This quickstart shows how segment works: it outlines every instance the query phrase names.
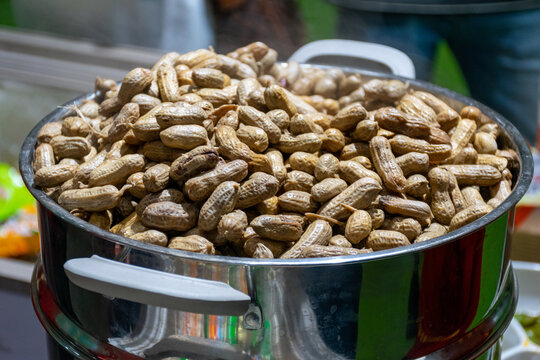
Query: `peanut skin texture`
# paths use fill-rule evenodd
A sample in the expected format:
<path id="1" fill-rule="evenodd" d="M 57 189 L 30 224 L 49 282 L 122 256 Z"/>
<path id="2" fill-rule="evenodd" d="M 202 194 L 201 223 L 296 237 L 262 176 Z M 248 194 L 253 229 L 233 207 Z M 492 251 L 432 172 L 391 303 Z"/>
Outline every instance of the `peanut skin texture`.
<path id="1" fill-rule="evenodd" d="M 201 49 L 182 54 L 171 52 L 164 55 L 150 68 L 138 67 L 126 73 L 120 85 L 113 79 L 96 78 L 94 98 L 72 107 L 63 118 L 43 125 L 39 131 L 33 160 L 34 184 L 72 215 L 108 231 L 146 244 L 208 255 L 248 256 L 260 259 L 292 259 L 331 256 L 369 256 L 370 252 L 390 249 L 429 240 L 474 222 L 504 202 L 512 191 L 521 163 L 519 154 L 507 145 L 504 129 L 474 106 L 459 106 L 445 97 L 410 87 L 408 82 L 364 77 L 334 68 L 306 67 L 295 62 L 279 63 L 277 51 L 260 42 L 254 42 L 221 56 L 212 49 Z"/>

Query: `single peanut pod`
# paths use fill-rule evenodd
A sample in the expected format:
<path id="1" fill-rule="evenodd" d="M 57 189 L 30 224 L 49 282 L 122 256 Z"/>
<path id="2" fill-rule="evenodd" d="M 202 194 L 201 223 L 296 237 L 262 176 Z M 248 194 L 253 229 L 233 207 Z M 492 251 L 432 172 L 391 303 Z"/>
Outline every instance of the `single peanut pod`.
<path id="1" fill-rule="evenodd" d="M 56 164 L 54 151 L 52 147 L 49 143 L 41 143 L 36 149 L 34 155 L 33 169 L 34 173 L 35 173 L 42 168 L 51 166 Z"/>
<path id="2" fill-rule="evenodd" d="M 111 116 L 119 111 L 124 104 L 118 97 L 115 92 L 111 97 L 110 97 L 101 102 L 99 108 L 99 114 L 103 116 L 107 117 Z"/>
<path id="3" fill-rule="evenodd" d="M 282 131 L 288 129 L 290 122 L 290 117 L 287 113 L 286 111 L 279 109 L 275 109 L 270 111 L 266 114 L 271 121 Z"/>
<path id="4" fill-rule="evenodd" d="M 223 74 L 220 70 L 207 68 L 197 68 L 192 71 L 192 79 L 195 85 L 201 88 L 217 88 L 221 89 L 226 86 L 227 86 L 230 81 L 230 79 L 227 75 Z"/>
<path id="5" fill-rule="evenodd" d="M 393 196 L 380 196 L 380 203 L 386 212 L 407 217 L 411 217 L 416 219 L 424 226 L 429 225 L 433 216 L 430 206 L 424 202 L 415 200 L 405 199 Z"/>
<path id="6" fill-rule="evenodd" d="M 372 79 L 362 85 L 366 100 L 379 100 L 392 102 L 397 101 L 405 95 L 408 88 L 408 83 L 404 83 L 398 80 L 392 80 Z"/>
<path id="7" fill-rule="evenodd" d="M 431 120 L 417 115 L 406 113 L 392 107 L 384 107 L 375 111 L 373 116 L 375 120 L 381 128 L 412 137 L 425 139 L 427 140 L 431 130 L 435 125 Z"/>
<path id="8" fill-rule="evenodd" d="M 34 184 L 43 188 L 48 188 L 57 186 L 62 184 L 73 177 L 76 170 L 78 166 L 62 164 L 58 164 L 40 168 L 34 175 Z"/>
<path id="9" fill-rule="evenodd" d="M 315 182 L 315 178 L 311 175 L 303 171 L 293 170 L 287 174 L 287 177 L 283 184 L 283 189 L 286 191 L 297 190 L 306 192 L 310 192 Z"/>
<path id="10" fill-rule="evenodd" d="M 260 172 L 256 172 L 246 181 L 242 184 L 240 188 L 238 201 L 235 208 L 242 209 L 253 206 L 266 199 L 270 198 L 276 194 L 279 188 L 279 181 L 273 176 Z"/>
<path id="11" fill-rule="evenodd" d="M 345 231 L 345 236 L 347 240 L 353 244 L 358 244 L 364 239 L 368 236 L 372 229 L 372 224 L 371 217 L 367 211 L 363 210 L 355 210 L 348 219 L 346 224 Z"/>
<path id="12" fill-rule="evenodd" d="M 199 146 L 204 145 L 208 142 L 208 134 L 204 127 L 197 125 L 174 125 L 160 132 L 160 138 L 164 145 L 172 148 L 176 148 L 184 150 L 191 150 Z"/>
<path id="13" fill-rule="evenodd" d="M 152 73 L 150 70 L 142 68 L 135 68 L 128 73 L 124 78 L 118 92 L 118 96 L 119 100 L 123 103 L 127 103 L 136 95 L 143 92 L 151 83 L 153 79 Z"/>
<path id="14" fill-rule="evenodd" d="M 332 98 L 336 97 L 337 87 L 335 80 L 328 76 L 323 76 L 319 78 L 315 84 L 313 91 L 316 94 L 326 98 Z"/>
<path id="15" fill-rule="evenodd" d="M 62 135 L 62 122 L 60 121 L 57 121 L 53 122 L 49 122 L 43 125 L 39 131 L 37 137 L 38 143 L 49 143 L 51 140 L 57 136 Z"/>
<path id="16" fill-rule="evenodd" d="M 236 133 L 232 127 L 220 125 L 215 128 L 215 139 L 219 149 L 219 153 L 230 160 L 240 159 L 248 162 L 250 166 L 250 170 L 268 172 L 269 174 L 272 170 L 270 162 L 265 155 L 255 153 L 245 144 L 239 140 Z"/>
<path id="17" fill-rule="evenodd" d="M 347 218 L 350 214 L 348 210 L 344 208 L 341 204 L 348 205 L 357 209 L 364 209 L 370 205 L 382 188 L 378 182 L 371 178 L 367 177 L 358 180 L 352 184 L 343 191 L 321 207 L 318 212 L 319 215 L 339 220 Z"/>
<path id="18" fill-rule="evenodd" d="M 382 226 L 383 223 L 385 219 L 385 214 L 383 210 L 378 208 L 372 207 L 371 207 L 366 209 L 366 210 L 370 216 L 372 221 L 372 229 L 377 229 Z"/>
<path id="19" fill-rule="evenodd" d="M 349 94 L 360 87 L 362 83 L 361 80 L 361 76 L 358 74 L 353 74 L 343 78 L 339 83 L 339 94 L 338 92 L 339 97 L 345 96 Z"/>
<path id="20" fill-rule="evenodd" d="M 79 159 L 86 155 L 90 152 L 91 146 L 89 142 L 85 138 L 79 137 L 68 137 L 61 135 L 59 135 L 50 140 L 50 144 L 52 147 L 55 155 L 60 159 L 64 158 L 68 158 Z"/>
<path id="21" fill-rule="evenodd" d="M 169 178 L 170 168 L 168 165 L 160 163 L 160 164 L 155 165 L 146 170 L 143 176 L 143 182 L 145 189 L 149 192 L 158 192 L 164 190 L 167 186 L 169 182 Z"/>
<path id="22" fill-rule="evenodd" d="M 296 136 L 292 136 L 289 134 L 282 134 L 280 141 L 277 145 L 277 147 L 281 152 L 285 153 L 306 152 L 311 153 L 319 151 L 322 145 L 322 141 L 321 137 L 317 134 L 313 133 L 306 133 Z"/>
<path id="23" fill-rule="evenodd" d="M 452 219 L 449 226 L 449 232 L 454 230 L 462 227 L 474 221 L 491 212 L 492 207 L 488 205 L 479 204 L 481 205 L 474 205 L 467 208 L 456 214 Z"/>
<path id="24" fill-rule="evenodd" d="M 501 178 L 501 172 L 494 167 L 489 165 L 442 165 L 442 167 L 450 171 L 456 178 L 460 186 L 469 185 L 490 186 L 496 184 Z"/>
<path id="25" fill-rule="evenodd" d="M 165 189 L 159 192 L 155 193 L 151 193 L 144 196 L 138 204 L 136 208 L 136 213 L 137 211 L 138 216 L 142 216 L 142 214 L 146 207 L 151 204 L 161 202 L 165 202 L 167 201 L 177 203 L 181 203 L 185 201 L 184 197 L 181 191 L 173 188 Z"/>
<path id="26" fill-rule="evenodd" d="M 148 191 L 145 186 L 144 183 L 143 179 L 144 175 L 144 172 L 136 172 L 132 174 L 127 178 L 126 183 L 127 184 L 131 185 L 131 186 L 128 191 L 132 195 L 137 198 L 141 199 L 145 197 L 148 193 Z"/>
<path id="27" fill-rule="evenodd" d="M 390 190 L 403 193 L 407 184 L 407 181 L 392 152 L 389 140 L 380 136 L 373 137 L 370 142 L 370 151 L 374 166 L 384 183 Z"/>
<path id="28" fill-rule="evenodd" d="M 161 129 L 165 129 L 175 125 L 202 125 L 204 120 L 207 119 L 207 114 L 202 108 L 196 105 L 191 105 L 187 106 L 162 106 L 156 111 L 154 113 L 155 118 Z"/>
<path id="29" fill-rule="evenodd" d="M 313 173 L 315 177 L 319 182 L 327 178 L 331 178 L 335 177 L 338 173 L 340 169 L 340 162 L 334 155 L 330 154 L 324 154 L 320 157 L 319 157 L 315 166 Z"/>
<path id="30" fill-rule="evenodd" d="M 160 140 L 148 142 L 143 145 L 143 155 L 150 160 L 156 162 L 170 162 L 176 159 L 184 153 L 182 150 L 169 147 L 164 144 Z"/>
<path id="31" fill-rule="evenodd" d="M 324 131 L 322 127 L 318 125 L 311 119 L 309 115 L 305 114 L 295 114 L 290 120 L 289 130 L 292 135 L 298 135 L 306 133 L 311 133 L 322 134 Z"/>
<path id="32" fill-rule="evenodd" d="M 283 156 L 281 152 L 277 150 L 273 149 L 269 149 L 265 154 L 269 160 L 271 165 L 273 175 L 279 180 L 280 184 L 284 182 L 287 177 L 287 170 L 284 164 L 283 160 Z"/>
<path id="33" fill-rule="evenodd" d="M 453 174 L 449 172 L 450 177 L 449 190 L 452 201 L 454 205 L 455 211 L 456 213 L 466 208 L 466 202 L 464 197 L 458 184 L 457 180 Z"/>
<path id="34" fill-rule="evenodd" d="M 480 192 L 478 187 L 474 186 L 468 186 L 463 188 L 462 187 L 461 191 L 465 201 L 465 206 L 466 208 L 477 205 L 486 205 L 486 203 L 483 198 Z"/>
<path id="35" fill-rule="evenodd" d="M 477 132 L 474 137 L 474 146 L 479 154 L 495 154 L 498 148 L 497 144 L 496 139 L 492 134 L 484 132 Z"/>
<path id="36" fill-rule="evenodd" d="M 194 252 L 202 254 L 208 254 L 212 255 L 215 254 L 215 250 L 214 246 L 210 241 L 205 238 L 201 236 L 195 235 L 191 235 L 183 237 L 173 237 L 168 244 L 168 248 L 184 251 Z"/>
<path id="37" fill-rule="evenodd" d="M 469 144 L 464 148 L 453 158 L 451 162 L 455 164 L 476 164 L 478 159 L 478 154 L 474 147 L 473 148 L 472 144 Z"/>
<path id="38" fill-rule="evenodd" d="M 324 132 L 324 137 L 322 141 L 322 149 L 328 151 L 333 152 L 337 152 L 344 148 L 346 142 L 344 134 L 340 130 L 333 128 L 327 128 Z"/>
<path id="39" fill-rule="evenodd" d="M 350 159 L 350 160 L 358 163 L 366 168 L 366 169 L 371 170 L 373 169 L 373 167 L 370 159 L 364 156 L 357 156 Z"/>
<path id="40" fill-rule="evenodd" d="M 488 123 L 491 121 L 488 117 L 483 114 L 481 110 L 473 106 L 466 106 L 461 109 L 461 117 L 464 118 L 470 119 L 475 121 L 478 127 L 482 126 L 483 124 Z"/>
<path id="41" fill-rule="evenodd" d="M 155 107 L 159 105 L 161 103 L 160 99 L 157 98 L 146 94 L 141 93 L 134 96 L 131 100 L 131 101 L 139 106 L 139 111 L 141 116 L 145 114 Z"/>
<path id="42" fill-rule="evenodd" d="M 349 242 L 345 236 L 341 235 L 334 235 L 330 240 L 328 246 L 337 246 L 345 248 L 352 248 L 353 245 Z"/>
<path id="43" fill-rule="evenodd" d="M 316 184 L 311 188 L 311 194 L 314 200 L 323 203 L 331 199 L 336 196 L 342 192 L 347 188 L 347 184 L 344 180 L 335 178 L 327 178 Z"/>
<path id="44" fill-rule="evenodd" d="M 130 237 L 134 240 L 142 242 L 159 246 L 166 247 L 168 242 L 167 235 L 160 231 L 151 229 L 133 235 Z"/>
<path id="45" fill-rule="evenodd" d="M 255 249 L 252 255 L 253 258 L 259 258 L 270 259 L 274 258 L 272 251 L 266 246 L 262 243 L 258 243 L 255 247 Z"/>
<path id="46" fill-rule="evenodd" d="M 114 185 L 104 185 L 106 186 L 101 186 L 89 188 L 64 191 L 58 198 L 58 204 L 68 211 L 71 210 L 78 209 L 86 211 L 98 212 L 114 208 L 123 194 L 123 190 L 118 190 Z"/>
<path id="47" fill-rule="evenodd" d="M 503 175 L 502 179 L 495 186 L 490 187 L 490 191 L 492 198 L 486 203 L 490 206 L 494 208 L 500 205 L 510 194 L 512 190 L 511 188 L 512 182 L 512 176 L 509 170 L 505 169 L 502 173 Z"/>
<path id="48" fill-rule="evenodd" d="M 437 237 L 446 234 L 447 230 L 447 227 L 438 223 L 434 222 L 428 227 L 416 238 L 415 243 L 419 243 L 420 242 L 429 240 Z"/>
<path id="49" fill-rule="evenodd" d="M 405 235 L 411 243 L 420 235 L 422 231 L 422 227 L 418 221 L 412 218 L 394 217 L 389 221 L 388 226 L 383 229 L 397 231 Z"/>
<path id="50" fill-rule="evenodd" d="M 121 197 L 115 210 L 123 219 L 135 211 L 137 204 L 138 199 L 136 199 L 132 196 L 128 195 L 125 195 Z"/>
<path id="51" fill-rule="evenodd" d="M 478 128 L 477 133 L 480 132 L 488 133 L 488 134 L 492 135 L 495 140 L 497 139 L 501 132 L 499 125 L 496 123 L 487 123 L 485 124 L 484 124 Z"/>
<path id="52" fill-rule="evenodd" d="M 251 150 L 261 153 L 267 149 L 268 145 L 268 137 L 266 133 L 260 127 L 242 125 L 237 131 L 237 135 L 240 141 L 248 145 Z"/>
<path id="53" fill-rule="evenodd" d="M 110 229 L 111 232 L 117 234 L 124 236 L 131 236 L 136 233 L 148 230 L 140 221 L 140 217 L 134 212 L 129 215 Z"/>
<path id="54" fill-rule="evenodd" d="M 308 192 L 296 190 L 291 190 L 284 193 L 278 197 L 279 201 L 279 206 L 282 210 L 301 213 L 313 212 L 318 209 L 318 204 L 313 200 L 310 193 Z"/>
<path id="55" fill-rule="evenodd" d="M 195 226 L 198 216 L 198 209 L 194 204 L 188 203 L 176 203 L 167 201 L 150 204 L 144 209 L 141 218 L 141 222 L 148 227 L 164 231 L 172 230 L 185 231 Z"/>
<path id="56" fill-rule="evenodd" d="M 162 104 L 164 103 L 158 105 L 139 118 L 135 123 L 131 125 L 131 129 L 137 138 L 142 141 L 148 141 L 159 140 L 159 134 L 161 130 L 161 127 L 156 118 L 156 114 L 163 109 L 171 107 L 170 104 Z"/>
<path id="57" fill-rule="evenodd" d="M 78 116 L 69 116 L 64 118 L 62 122 L 62 127 L 61 131 L 63 136 L 75 136 L 86 137 L 92 133 L 92 129 L 88 121 L 84 120 Z"/>
<path id="58" fill-rule="evenodd" d="M 468 119 L 461 119 L 458 123 L 451 137 L 452 151 L 451 157 L 455 157 L 465 146 L 471 142 L 475 134 L 477 127 L 476 122 L 472 120 Z"/>
<path id="59" fill-rule="evenodd" d="M 424 119 L 430 122 L 438 125 L 436 119 L 436 115 L 435 111 L 421 100 L 415 96 L 411 94 L 405 94 L 401 99 L 396 108 L 401 111 L 408 114 Z"/>
<path id="60" fill-rule="evenodd" d="M 388 230 L 373 230 L 368 237 L 366 243 L 366 248 L 370 248 L 374 251 L 384 250 L 407 245 L 410 245 L 410 243 L 406 236 L 400 232 L 396 231 Z"/>
<path id="61" fill-rule="evenodd" d="M 293 170 L 298 170 L 306 172 L 310 174 L 313 174 L 316 165 L 318 161 L 318 157 L 316 155 L 306 152 L 298 151 L 291 154 L 287 162 Z"/>
<path id="62" fill-rule="evenodd" d="M 364 177 L 370 177 L 377 181 L 378 183 L 382 184 L 382 180 L 376 172 L 367 169 L 359 163 L 354 161 L 349 160 L 347 161 L 339 161 L 339 172 L 340 178 L 348 182 L 349 183 L 353 183 L 358 180 Z"/>
<path id="63" fill-rule="evenodd" d="M 519 164 L 520 162 L 519 157 L 516 152 L 512 149 L 506 149 L 504 150 L 497 150 L 495 154 L 496 156 L 503 157 L 508 160 L 508 168 L 512 169 L 516 169 L 519 168 Z"/>
<path id="64" fill-rule="evenodd" d="M 116 185 L 123 184 L 130 175 L 143 169 L 145 161 L 144 160 L 144 156 L 139 154 L 131 154 L 121 157 L 120 159 L 108 161 L 103 163 L 92 171 L 89 176 L 89 186 L 96 186 L 109 184 Z"/>
<path id="65" fill-rule="evenodd" d="M 171 64 L 163 63 L 157 70 L 156 75 L 156 79 L 159 90 L 160 96 L 162 101 L 167 102 L 174 102 L 179 100 L 180 95 L 178 79 L 174 68 Z"/>
<path id="66" fill-rule="evenodd" d="M 246 162 L 242 160 L 234 160 L 230 162 L 216 167 L 215 169 L 198 176 L 190 178 L 185 184 L 184 190 L 192 201 L 200 201 L 207 198 L 219 184 L 225 181 L 234 181 L 239 182 L 247 176 L 248 172 L 248 166 Z"/>
<path id="67" fill-rule="evenodd" d="M 424 140 L 415 139 L 404 135 L 395 135 L 390 141 L 391 148 L 396 155 L 402 155 L 411 152 L 416 152 L 425 153 L 429 156 L 430 162 L 440 162 L 448 158 L 452 153 L 452 145 L 448 144 L 432 144 Z"/>
<path id="68" fill-rule="evenodd" d="M 424 102 L 424 103 L 432 108 L 437 114 L 436 119 L 439 124 L 443 130 L 448 130 L 456 125 L 460 118 L 459 114 L 443 101 L 431 94 L 426 92 L 420 91 L 414 91 L 413 95 Z"/>
<path id="69" fill-rule="evenodd" d="M 183 181 L 213 168 L 217 165 L 219 157 L 217 150 L 209 146 L 200 146 L 180 156 L 171 164 L 169 177 L 176 181 Z"/>
<path id="70" fill-rule="evenodd" d="M 420 199 L 425 199 L 430 192 L 430 188 L 429 183 L 425 176 L 418 174 L 414 174 L 407 178 L 407 185 L 405 191 L 406 194 Z"/>
<path id="71" fill-rule="evenodd" d="M 289 242 L 298 240 L 301 236 L 303 232 L 302 223 L 293 220 L 294 218 L 283 215 L 261 215 L 251 221 L 250 225 L 259 236 L 272 240 Z"/>
<path id="72" fill-rule="evenodd" d="M 258 204 L 256 205 L 257 209 L 261 215 L 277 215 L 279 212 L 278 200 L 277 196 L 274 196 L 264 200 Z"/>
<path id="73" fill-rule="evenodd" d="M 439 167 L 435 167 L 429 171 L 428 176 L 431 189 L 431 210 L 438 223 L 448 225 L 456 213 L 454 205 L 450 196 L 449 189 L 451 179 L 448 171 Z"/>
<path id="74" fill-rule="evenodd" d="M 371 157 L 369 146 L 369 143 L 363 142 L 357 142 L 346 145 L 342 148 L 341 153 L 339 159 L 342 160 L 349 160 L 354 158 L 358 156 L 363 156 L 369 158 Z"/>
<path id="75" fill-rule="evenodd" d="M 285 251 L 288 246 L 288 243 L 280 241 L 276 241 L 265 239 L 260 237 L 255 235 L 255 236 L 247 239 L 243 245 L 243 250 L 247 256 L 254 257 L 256 251 L 259 245 L 261 244 L 269 250 L 270 250 L 274 258 L 278 258 Z"/>
<path id="76" fill-rule="evenodd" d="M 202 231 L 210 231 L 216 229 L 222 216 L 234 210 L 238 198 L 240 186 L 238 183 L 230 181 L 226 181 L 217 186 L 210 196 L 201 208 L 199 215 L 198 226 Z"/>
<path id="77" fill-rule="evenodd" d="M 109 210 L 104 210 L 106 211 L 96 212 L 92 212 L 88 221 L 89 223 L 107 231 L 109 231 L 111 227 L 113 220 L 113 215 L 111 211 Z"/>
<path id="78" fill-rule="evenodd" d="M 274 144 L 280 141 L 281 134 L 281 130 L 275 123 L 270 120 L 266 114 L 250 106 L 238 106 L 238 115 L 239 121 L 247 125 L 254 126 L 258 127 L 262 129 L 267 133 L 268 137 L 270 143 Z"/>
<path id="79" fill-rule="evenodd" d="M 484 154 L 480 153 L 478 155 L 476 164 L 481 165 L 488 165 L 492 166 L 501 172 L 508 168 L 508 161 L 506 158 L 497 156 L 495 155 L 488 154 Z"/>
<path id="80" fill-rule="evenodd" d="M 329 223 L 323 220 L 316 220 L 308 226 L 308 227 L 297 242 L 288 250 L 279 257 L 285 259 L 298 258 L 304 249 L 309 246 L 316 245 L 327 245 L 330 240 L 332 236 L 332 229 Z"/>
<path id="81" fill-rule="evenodd" d="M 114 119 L 111 126 L 107 132 L 107 141 L 114 142 L 122 139 L 131 128 L 131 125 L 135 123 L 138 119 L 140 115 L 139 111 L 139 107 L 137 104 L 128 102 L 123 106 L 118 114 Z"/>
<path id="82" fill-rule="evenodd" d="M 369 253 L 373 251 L 370 249 L 363 249 L 349 248 L 338 246 L 329 246 L 313 245 L 307 247 L 303 249 L 299 257 L 302 258 L 314 258 L 321 257 L 340 256 L 357 255 Z"/>
<path id="83" fill-rule="evenodd" d="M 236 243 L 240 242 L 243 238 L 243 234 L 248 224 L 247 216 L 243 211 L 239 210 L 234 211 L 223 215 L 220 220 L 217 227 L 219 235 L 224 238 L 231 242 Z"/>
<path id="84" fill-rule="evenodd" d="M 237 130 L 239 126 L 239 122 L 238 118 L 237 113 L 236 111 L 230 110 L 224 115 L 219 119 L 215 125 L 224 125 L 229 126 L 236 130 Z"/>
<path id="85" fill-rule="evenodd" d="M 350 105 L 349 105 L 339 111 L 336 115 L 330 122 L 330 127 L 338 129 L 342 131 L 346 131 L 355 128 L 360 121 L 365 119 L 367 112 L 365 108 L 359 103 L 355 103 Z"/>
<path id="86" fill-rule="evenodd" d="M 424 153 L 415 152 L 411 152 L 395 158 L 399 167 L 402 169 L 404 176 L 408 176 L 412 174 L 423 173 L 427 172 L 429 167 L 429 156 Z"/>
<path id="87" fill-rule="evenodd" d="M 126 155 L 131 154 L 134 152 L 132 147 L 123 140 L 120 140 L 115 142 L 109 147 L 107 146 L 103 149 L 105 150 L 109 149 L 108 150 L 105 157 L 105 160 L 115 160 L 119 159 L 123 156 Z"/>
<path id="88" fill-rule="evenodd" d="M 376 120 L 370 119 L 365 119 L 358 122 L 354 131 L 351 135 L 353 139 L 361 141 L 369 141 L 372 137 L 377 136 L 379 129 L 379 125 Z"/>
<path id="89" fill-rule="evenodd" d="M 261 84 L 254 78 L 247 78 L 240 81 L 237 90 L 236 96 L 237 100 L 236 102 L 240 105 L 248 105 L 248 100 L 249 96 L 253 91 L 261 89 Z"/>
<path id="90" fill-rule="evenodd" d="M 265 89 L 264 94 L 265 102 L 267 106 L 270 110 L 281 109 L 285 111 L 291 117 L 296 114 L 297 110 L 296 107 L 287 94 L 279 85 L 271 85 Z"/>

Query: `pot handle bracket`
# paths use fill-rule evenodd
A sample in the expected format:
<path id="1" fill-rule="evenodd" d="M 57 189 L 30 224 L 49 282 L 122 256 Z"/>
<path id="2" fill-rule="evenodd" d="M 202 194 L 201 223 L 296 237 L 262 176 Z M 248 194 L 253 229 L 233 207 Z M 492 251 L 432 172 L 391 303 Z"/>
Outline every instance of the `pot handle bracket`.
<path id="1" fill-rule="evenodd" d="M 326 56 L 334 56 L 348 58 L 356 58 L 360 60 L 360 64 L 357 68 L 362 68 L 361 64 L 361 60 L 374 62 L 386 66 L 392 74 L 413 79 L 415 78 L 415 69 L 412 60 L 403 52 L 395 48 L 380 44 L 352 40 L 332 39 L 311 42 L 303 46 L 291 55 L 288 61 L 295 61 L 301 63 L 306 63 L 317 57 Z"/>
<path id="2" fill-rule="evenodd" d="M 248 309 L 251 301 L 250 296 L 222 282 L 197 278 L 164 272 L 124 263 L 93 255 L 88 258 L 69 259 L 64 265 L 65 272 L 70 281 L 81 288 L 111 297 L 119 298 L 143 304 L 158 306 L 181 311 L 216 315 L 237 316 L 244 315 Z"/>

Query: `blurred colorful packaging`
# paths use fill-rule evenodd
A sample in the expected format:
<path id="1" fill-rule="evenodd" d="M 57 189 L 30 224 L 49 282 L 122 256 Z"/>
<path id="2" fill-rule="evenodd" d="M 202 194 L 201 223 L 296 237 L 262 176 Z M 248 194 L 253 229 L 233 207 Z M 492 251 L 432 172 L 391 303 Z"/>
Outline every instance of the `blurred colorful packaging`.
<path id="1" fill-rule="evenodd" d="M 0 257 L 26 257 L 34 255 L 39 252 L 39 238 L 36 206 L 33 198 L 26 188 L 18 172 L 12 167 L 4 163 L 0 163 Z"/>

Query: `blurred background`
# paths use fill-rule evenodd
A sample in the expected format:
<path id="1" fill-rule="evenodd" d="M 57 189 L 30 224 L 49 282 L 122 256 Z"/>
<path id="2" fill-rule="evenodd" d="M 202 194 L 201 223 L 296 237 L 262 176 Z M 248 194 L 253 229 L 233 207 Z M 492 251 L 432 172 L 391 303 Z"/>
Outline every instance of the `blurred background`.
<path id="1" fill-rule="evenodd" d="M 77 0 L 48 0 L 45 4 L 37 0 L 0 0 L 0 171 L 0 307 L 25 306 L 28 314 L 27 319 L 6 311 L 0 311 L 0 324 L 16 321 L 28 322 L 28 326 L 21 326 L 20 332 L 0 328 L 0 358 L 19 359 L 35 358 L 44 344 L 39 335 L 35 346 L 25 346 L 24 334 L 33 326 L 40 331 L 28 298 L 26 286 L 39 245 L 33 200 L 25 190 L 16 170 L 20 146 L 31 128 L 42 118 L 58 106 L 79 95 L 93 91 L 95 76 L 121 80 L 126 72 L 137 66 L 149 67 L 167 51 L 185 52 L 211 46 L 219 53 L 226 53 L 254 41 L 262 41 L 278 51 L 280 60 L 285 60 L 301 46 L 316 40 L 341 38 L 381 43 L 400 49 L 413 60 L 418 78 L 475 98 L 501 113 L 516 125 L 532 145 L 536 143 L 540 93 L 540 0 L 415 1 L 289 0 Z M 540 192 L 540 176 L 536 176 L 530 192 L 518 214 L 512 257 L 519 260 L 539 261 L 540 215 L 536 208 Z"/>

